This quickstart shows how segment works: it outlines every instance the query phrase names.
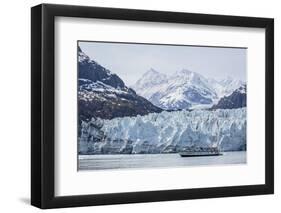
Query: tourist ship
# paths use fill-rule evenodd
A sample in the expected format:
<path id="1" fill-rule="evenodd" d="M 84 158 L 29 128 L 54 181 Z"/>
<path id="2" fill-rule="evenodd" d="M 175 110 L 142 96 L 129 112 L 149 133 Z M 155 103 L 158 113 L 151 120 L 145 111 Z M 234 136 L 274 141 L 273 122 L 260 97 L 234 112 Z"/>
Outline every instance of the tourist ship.
<path id="1" fill-rule="evenodd" d="M 179 153 L 181 157 L 192 157 L 209 156 L 216 156 L 221 155 L 223 154 L 219 151 L 218 147 L 188 147 L 190 148 L 186 148 L 180 152 Z"/>

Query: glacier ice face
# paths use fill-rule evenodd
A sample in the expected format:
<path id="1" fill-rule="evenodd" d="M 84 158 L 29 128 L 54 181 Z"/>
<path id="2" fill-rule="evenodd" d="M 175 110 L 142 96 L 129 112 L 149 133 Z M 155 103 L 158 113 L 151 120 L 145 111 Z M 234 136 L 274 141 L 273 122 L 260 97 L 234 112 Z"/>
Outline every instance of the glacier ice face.
<path id="1" fill-rule="evenodd" d="M 191 146 L 210 147 L 219 146 L 221 151 L 237 151 L 246 149 L 246 108 L 221 110 L 220 109 L 211 111 L 207 110 L 203 110 L 185 111 L 187 110 L 169 112 L 165 111 L 161 113 L 153 113 L 143 116 L 116 118 L 110 120 L 92 119 L 89 123 L 84 122 L 82 125 L 82 133 L 79 139 L 79 154 L 120 154 L 143 153 L 168 153 L 179 152 L 185 147 Z"/>

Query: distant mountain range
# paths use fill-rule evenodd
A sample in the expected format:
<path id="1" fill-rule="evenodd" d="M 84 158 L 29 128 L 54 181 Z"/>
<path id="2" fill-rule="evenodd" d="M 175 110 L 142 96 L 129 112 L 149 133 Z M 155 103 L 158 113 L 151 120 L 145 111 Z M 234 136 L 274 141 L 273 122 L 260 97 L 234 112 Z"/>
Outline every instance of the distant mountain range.
<path id="1" fill-rule="evenodd" d="M 137 93 L 150 101 L 155 105 L 163 109 L 168 110 L 193 109 L 204 108 L 212 108 L 215 104 L 217 108 L 220 106 L 227 107 L 227 105 L 217 104 L 220 100 L 220 99 L 231 95 L 235 90 L 235 97 L 240 92 L 236 90 L 246 84 L 243 82 L 230 77 L 219 81 L 211 78 L 207 78 L 195 72 L 184 69 L 168 76 L 150 68 L 132 87 Z M 238 108 L 245 105 L 247 103 L 238 103 L 240 99 L 236 100 L 230 108 Z M 245 99 L 241 98 L 241 102 Z M 242 95 L 246 97 L 246 94 Z"/>
<path id="2" fill-rule="evenodd" d="M 224 109 L 233 108 L 238 108 L 246 106 L 246 87 L 244 82 L 229 78 L 219 81 L 205 77 L 197 73 L 185 69 L 177 72 L 170 76 L 160 73 L 153 69 L 148 70 L 133 86 L 133 89 L 128 87 L 119 76 L 102 66 L 88 56 L 79 48 L 78 51 L 78 66 L 79 70 L 78 85 L 78 102 L 79 124 L 81 125 L 82 121 L 88 121 L 93 118 L 110 119 L 118 117 L 145 115 L 155 112 L 159 113 L 165 110 L 173 111 L 176 110 L 189 109 L 189 110 L 201 108 L 216 109 L 220 108 Z"/>
<path id="3" fill-rule="evenodd" d="M 117 117 L 145 115 L 149 113 L 163 111 L 162 109 L 154 105 L 146 99 L 136 94 L 136 92 L 132 89 L 127 87 L 123 81 L 117 75 L 112 73 L 107 69 L 102 66 L 95 61 L 89 58 L 79 47 L 78 52 L 78 68 L 79 72 L 78 83 L 78 87 L 79 125 L 83 121 L 87 121 L 94 117 L 98 117 L 104 119 L 111 119 Z"/>

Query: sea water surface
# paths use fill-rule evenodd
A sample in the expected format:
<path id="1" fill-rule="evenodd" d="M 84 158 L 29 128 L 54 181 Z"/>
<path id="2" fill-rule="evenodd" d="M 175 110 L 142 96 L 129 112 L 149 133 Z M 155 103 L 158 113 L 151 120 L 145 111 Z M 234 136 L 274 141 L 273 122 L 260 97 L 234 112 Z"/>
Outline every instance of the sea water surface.
<path id="1" fill-rule="evenodd" d="M 97 170 L 120 169 L 143 168 L 168 167 L 175 167 L 194 166 L 213 165 L 236 164 L 246 164 L 246 151 L 239 151 L 237 152 L 225 152 L 218 156 L 187 157 L 181 157 L 178 153 L 168 154 L 120 154 L 89 155 L 78 155 L 78 170 Z"/>

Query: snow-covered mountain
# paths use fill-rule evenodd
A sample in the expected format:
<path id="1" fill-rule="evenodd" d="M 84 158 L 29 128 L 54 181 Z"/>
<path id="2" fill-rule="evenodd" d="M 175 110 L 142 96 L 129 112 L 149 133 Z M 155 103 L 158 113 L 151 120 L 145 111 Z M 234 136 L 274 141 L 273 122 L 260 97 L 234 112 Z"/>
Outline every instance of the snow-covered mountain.
<path id="1" fill-rule="evenodd" d="M 218 146 L 223 151 L 235 151 L 246 150 L 246 108 L 240 108 L 238 109 L 197 110 L 191 111 L 182 110 L 170 112 L 164 111 L 160 113 L 153 113 L 143 116 L 115 118 L 110 120 L 93 119 L 89 122 L 83 122 L 82 127 L 82 134 L 79 140 L 79 154 L 122 154 L 167 153 L 177 152 L 189 146 L 214 147 Z"/>
<path id="2" fill-rule="evenodd" d="M 150 88 L 155 86 L 156 85 L 167 83 L 167 79 L 168 79 L 166 75 L 158 72 L 152 68 L 151 68 L 143 75 L 141 79 L 138 80 L 136 84 L 136 88 L 141 89 Z M 151 94 L 147 94 L 148 97 Z"/>
<path id="3" fill-rule="evenodd" d="M 234 91 L 240 87 L 245 85 L 245 82 L 241 81 L 242 80 L 235 79 L 232 77 L 228 76 L 227 78 L 223 79 L 220 80 L 213 84 L 214 87 L 215 85 L 215 89 L 219 97 L 221 98 L 225 96 L 228 96 Z"/>
<path id="4" fill-rule="evenodd" d="M 246 89 L 246 85 L 244 84 L 237 89 L 233 91 L 230 95 L 222 97 L 218 102 L 218 103 L 213 106 L 212 109 L 232 109 L 237 108 L 246 107 L 246 96 L 247 98 Z"/>
<path id="5" fill-rule="evenodd" d="M 155 105 L 163 109 L 169 110 L 188 109 L 209 108 L 218 102 L 220 98 L 228 95 L 241 86 L 243 82 L 229 77 L 219 81 L 212 78 L 207 78 L 198 73 L 183 69 L 169 76 L 160 73 L 153 69 L 150 69 L 132 86 L 137 93 L 150 101 Z"/>
<path id="6" fill-rule="evenodd" d="M 126 86 L 122 80 L 118 76 L 91 59 L 79 48 L 78 51 L 78 67 L 79 71 L 78 78 L 78 87 L 79 125 L 84 121 L 89 121 L 92 117 L 106 119 L 111 119 L 117 117 L 130 116 L 145 115 L 154 112 L 159 112 L 163 111 L 144 98 L 136 94 L 134 90 Z"/>

